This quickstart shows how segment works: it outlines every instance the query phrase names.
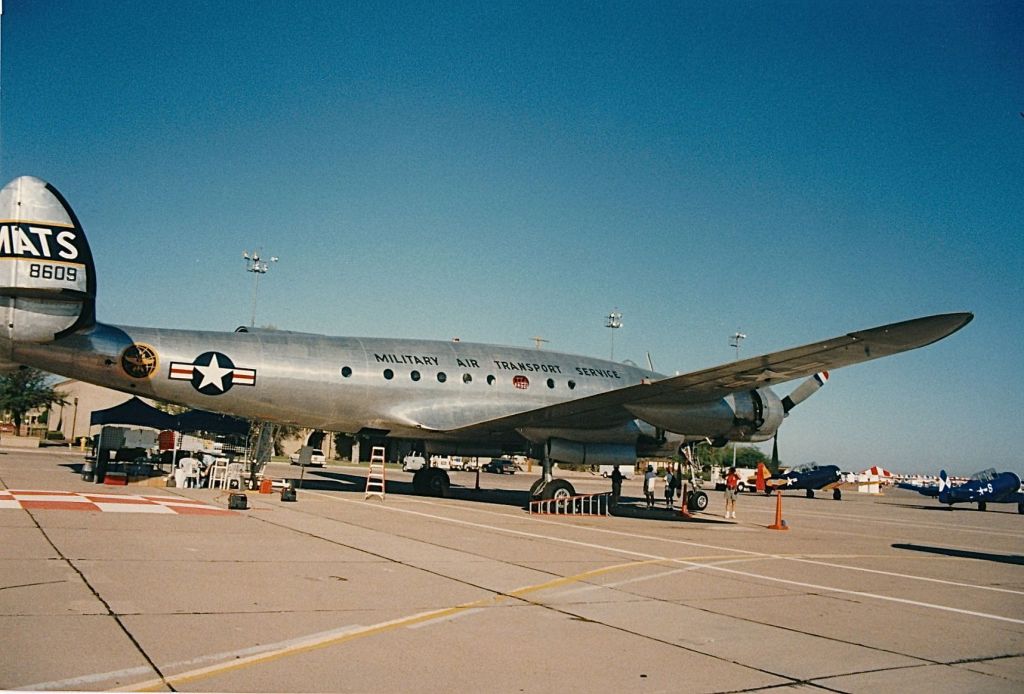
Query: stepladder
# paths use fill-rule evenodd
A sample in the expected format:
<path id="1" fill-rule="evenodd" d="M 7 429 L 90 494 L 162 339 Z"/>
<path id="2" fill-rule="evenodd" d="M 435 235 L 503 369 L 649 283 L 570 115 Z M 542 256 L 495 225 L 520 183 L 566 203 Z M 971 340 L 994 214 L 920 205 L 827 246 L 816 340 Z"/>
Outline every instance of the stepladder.
<path id="1" fill-rule="evenodd" d="M 386 477 L 385 464 L 386 460 L 384 447 L 376 446 L 371 449 L 371 454 L 368 472 L 366 480 L 365 494 L 364 499 L 374 496 L 378 497 L 383 501 L 385 497 L 385 491 Z"/>

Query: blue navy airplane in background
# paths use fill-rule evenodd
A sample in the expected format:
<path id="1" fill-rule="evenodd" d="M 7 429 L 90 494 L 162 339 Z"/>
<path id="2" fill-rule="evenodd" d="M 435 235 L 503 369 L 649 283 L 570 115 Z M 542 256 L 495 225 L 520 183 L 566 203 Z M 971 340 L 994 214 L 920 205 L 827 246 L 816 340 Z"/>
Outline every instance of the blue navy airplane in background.
<path id="1" fill-rule="evenodd" d="M 972 320 L 971 313 L 950 313 L 919 318 L 840 335 L 826 340 L 671 377 L 611 360 L 490 344 L 372 337 L 340 337 L 252 328 L 223 332 L 113 325 L 96 320 L 97 277 L 94 260 L 82 226 L 64 198 L 53 186 L 35 177 L 21 176 L 0 191 L 0 372 L 28 366 L 136 395 L 260 421 L 347 433 L 359 440 L 387 437 L 431 454 L 491 456 L 523 452 L 541 460 L 543 474 L 530 493 L 550 500 L 575 494 L 568 480 L 553 478 L 554 463 L 634 465 L 639 457 L 676 449 L 668 434 L 681 441 L 754 442 L 772 440 L 793 408 L 820 389 L 826 371 L 927 346 L 958 331 Z M 417 472 L 412 485 L 419 493 L 444 495 L 450 483 L 446 470 L 430 467 Z M 805 379 L 785 399 L 776 394 L 774 385 Z"/>
<path id="2" fill-rule="evenodd" d="M 951 506 L 957 503 L 978 503 L 978 511 L 985 511 L 988 503 L 1017 503 L 1019 514 L 1024 514 L 1024 495 L 1021 491 L 1021 481 L 1018 475 L 1012 472 L 998 472 L 994 469 L 990 468 L 973 474 L 966 483 L 952 486 L 945 470 L 941 470 L 938 485 L 919 485 L 911 483 L 898 483 L 898 487 L 914 491 L 926 496 L 938 498 L 939 502 Z"/>
<path id="3" fill-rule="evenodd" d="M 807 498 L 814 498 L 815 491 L 825 491 L 832 490 L 834 500 L 841 500 L 841 491 L 839 487 L 842 483 L 840 469 L 834 465 L 820 465 L 812 462 L 792 468 L 775 476 L 765 480 L 765 492 L 769 494 L 776 489 L 782 489 L 805 490 Z"/>

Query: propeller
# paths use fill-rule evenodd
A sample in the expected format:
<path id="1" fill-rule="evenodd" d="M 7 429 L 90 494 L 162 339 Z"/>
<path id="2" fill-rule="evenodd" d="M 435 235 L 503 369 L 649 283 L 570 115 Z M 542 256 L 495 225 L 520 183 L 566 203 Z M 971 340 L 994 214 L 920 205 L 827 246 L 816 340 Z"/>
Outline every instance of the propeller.
<path id="1" fill-rule="evenodd" d="M 829 374 L 826 370 L 815 374 L 808 378 L 782 400 L 784 416 L 787 416 L 792 409 L 818 391 L 828 380 Z M 779 474 L 778 440 L 778 429 L 773 438 L 773 445 L 771 462 L 769 468 L 773 477 Z"/>
<path id="2" fill-rule="evenodd" d="M 784 414 L 787 415 L 795 407 L 819 390 L 827 382 L 829 375 L 827 371 L 823 371 L 815 374 L 808 378 L 793 391 L 782 400 Z"/>
<path id="3" fill-rule="evenodd" d="M 777 430 L 773 439 L 773 444 L 772 455 L 769 467 L 769 471 L 773 477 L 778 475 L 779 471 L 779 467 L 778 446 L 777 442 L 778 434 Z"/>

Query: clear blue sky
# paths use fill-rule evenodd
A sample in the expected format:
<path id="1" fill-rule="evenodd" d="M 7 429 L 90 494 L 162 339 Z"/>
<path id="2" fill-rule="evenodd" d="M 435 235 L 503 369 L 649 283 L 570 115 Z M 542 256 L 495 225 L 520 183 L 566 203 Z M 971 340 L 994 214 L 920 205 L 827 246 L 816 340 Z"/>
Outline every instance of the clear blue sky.
<path id="1" fill-rule="evenodd" d="M 969 309 L 977 319 L 954 337 L 923 350 L 836 371 L 827 388 L 792 413 L 779 436 L 785 463 L 830 462 L 855 470 L 876 462 L 902 470 L 969 472 L 989 465 L 1021 471 L 1024 268 L 1024 4 L 1011 2 L 537 3 L 25 2 L 7 1 L 2 18 L 0 178 L 30 173 L 52 182 L 66 195 L 86 228 L 98 264 L 99 320 L 121 324 L 228 330 L 249 322 L 255 275 L 246 272 L 241 252 L 259 247 L 281 259 L 259 283 L 257 324 L 333 334 L 473 340 L 527 346 L 540 334 L 550 349 L 608 357 L 612 338 L 603 317 L 618 307 L 625 326 L 614 333 L 614 355 L 673 374 L 731 361 L 730 334 L 742 330 L 744 357 L 920 315 Z"/>

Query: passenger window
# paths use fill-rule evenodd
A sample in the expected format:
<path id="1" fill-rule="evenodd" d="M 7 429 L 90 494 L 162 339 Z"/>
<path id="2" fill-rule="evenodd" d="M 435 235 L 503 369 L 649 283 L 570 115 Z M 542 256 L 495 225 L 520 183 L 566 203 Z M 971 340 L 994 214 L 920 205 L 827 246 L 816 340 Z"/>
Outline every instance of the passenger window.
<path id="1" fill-rule="evenodd" d="M 413 370 L 410 374 L 411 379 L 415 382 L 415 381 L 419 381 L 421 376 L 419 372 L 417 370 Z"/>
<path id="2" fill-rule="evenodd" d="M 486 380 L 488 385 L 493 385 L 496 381 L 496 379 L 494 375 L 488 375 Z"/>
<path id="3" fill-rule="evenodd" d="M 574 390 L 576 386 L 576 385 L 575 381 L 571 380 L 569 380 L 567 384 L 570 390 Z"/>
<path id="4" fill-rule="evenodd" d="M 555 382 L 553 379 L 549 378 L 548 380 L 547 378 L 547 385 L 549 389 L 554 389 L 555 387 Z"/>
<path id="5" fill-rule="evenodd" d="M 392 370 L 390 369 L 386 369 L 383 371 L 383 375 L 386 380 L 390 380 L 393 378 L 394 374 Z"/>
<path id="6" fill-rule="evenodd" d="M 341 370 L 341 375 L 345 378 L 349 378 L 352 374 L 352 370 L 349 366 L 344 366 Z"/>
<path id="7" fill-rule="evenodd" d="M 472 377 L 469 373 L 465 373 L 462 378 L 463 382 L 466 384 L 468 384 L 472 382 Z"/>
<path id="8" fill-rule="evenodd" d="M 438 383 L 442 383 L 446 382 L 447 377 L 445 373 L 443 372 L 438 372 L 437 377 Z"/>

